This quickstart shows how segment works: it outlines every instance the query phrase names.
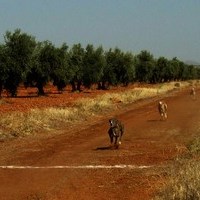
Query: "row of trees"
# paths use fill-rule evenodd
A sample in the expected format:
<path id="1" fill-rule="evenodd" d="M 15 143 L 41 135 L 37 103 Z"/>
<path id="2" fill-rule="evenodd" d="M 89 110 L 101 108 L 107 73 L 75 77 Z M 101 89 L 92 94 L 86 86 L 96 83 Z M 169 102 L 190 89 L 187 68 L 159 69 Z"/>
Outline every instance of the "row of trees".
<path id="1" fill-rule="evenodd" d="M 22 32 L 19 28 L 12 33 L 7 31 L 4 37 L 4 44 L 0 44 L 0 96 L 4 88 L 12 96 L 16 96 L 19 84 L 23 83 L 27 87 L 38 87 L 38 95 L 44 95 L 44 86 L 51 81 L 61 92 L 69 83 L 72 87 L 72 91 L 81 91 L 82 86 L 89 88 L 94 84 L 98 85 L 98 89 L 106 89 L 111 85 L 117 85 L 122 84 L 126 86 L 130 83 L 136 82 L 155 83 L 177 80 L 181 80 L 196 79 L 200 77 L 200 68 L 191 65 L 187 65 L 176 58 L 169 60 L 163 57 L 155 59 L 151 53 L 147 51 L 141 51 L 141 53 L 135 56 L 129 52 L 124 52 L 117 48 L 106 51 L 100 46 L 96 48 L 93 45 L 89 44 L 84 48 L 79 44 L 74 44 L 71 49 L 64 43 L 59 47 L 55 47 L 50 41 L 39 42 L 32 36 Z"/>

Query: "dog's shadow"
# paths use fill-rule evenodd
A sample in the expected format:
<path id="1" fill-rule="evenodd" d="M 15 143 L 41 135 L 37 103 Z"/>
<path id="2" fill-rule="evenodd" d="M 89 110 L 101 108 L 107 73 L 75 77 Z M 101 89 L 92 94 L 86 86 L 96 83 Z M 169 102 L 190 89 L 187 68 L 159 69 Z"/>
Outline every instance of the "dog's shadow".
<path id="1" fill-rule="evenodd" d="M 147 120 L 147 122 L 158 122 L 162 120 L 159 119 L 149 119 L 151 120 Z"/>
<path id="2" fill-rule="evenodd" d="M 101 146 L 103 147 L 98 147 L 95 149 L 93 149 L 97 151 L 100 150 L 102 151 L 106 150 L 110 150 L 117 149 L 120 147 L 118 146 Z"/>

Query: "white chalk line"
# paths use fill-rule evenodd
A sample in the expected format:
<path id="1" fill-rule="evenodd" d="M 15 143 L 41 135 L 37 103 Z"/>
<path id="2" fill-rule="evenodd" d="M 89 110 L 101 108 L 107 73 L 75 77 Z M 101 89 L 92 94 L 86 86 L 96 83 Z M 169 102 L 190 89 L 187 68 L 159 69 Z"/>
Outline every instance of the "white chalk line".
<path id="1" fill-rule="evenodd" d="M 145 169 L 153 167 L 154 166 L 143 166 L 131 165 L 127 165 L 121 164 L 119 165 L 88 165 L 72 166 L 19 166 L 15 165 L 5 166 L 0 166 L 0 169 L 127 169 Z"/>

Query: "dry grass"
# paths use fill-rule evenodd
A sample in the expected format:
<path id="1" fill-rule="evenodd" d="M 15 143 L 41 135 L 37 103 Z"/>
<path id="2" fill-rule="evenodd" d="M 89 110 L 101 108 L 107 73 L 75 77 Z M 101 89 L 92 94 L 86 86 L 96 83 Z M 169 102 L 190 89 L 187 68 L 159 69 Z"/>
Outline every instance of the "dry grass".
<path id="1" fill-rule="evenodd" d="M 164 187 L 160 190 L 158 194 L 155 198 L 155 200 L 199 200 L 200 198 L 200 181 L 199 183 L 200 175 L 200 163 L 199 159 L 200 147 L 200 138 L 198 137 L 188 144 L 187 148 L 189 151 L 190 156 L 186 158 L 178 158 L 175 163 L 170 169 L 167 173 L 168 173 L 168 176 L 167 181 L 164 185 Z"/>
<path id="2" fill-rule="evenodd" d="M 175 88 L 174 82 L 170 83 L 157 85 L 151 88 L 137 88 L 128 90 L 125 92 L 115 93 L 98 96 L 94 99 L 87 98 L 78 100 L 73 107 L 57 108 L 38 109 L 34 109 L 27 113 L 13 112 L 15 113 L 6 114 L 0 118 L 0 126 L 3 130 L 0 130 L 0 136 L 3 135 L 23 136 L 35 133 L 39 131 L 56 129 L 62 123 L 67 123 L 80 121 L 89 117 L 100 114 L 107 111 L 111 110 L 115 110 L 117 107 L 116 102 L 120 103 L 120 105 L 127 104 L 137 101 L 137 100 L 156 96 L 167 92 Z M 181 88 L 189 85 L 186 83 L 181 83 Z"/>
<path id="3" fill-rule="evenodd" d="M 171 169 L 169 173 L 169 178 L 166 183 L 164 187 L 155 198 L 155 200 L 196 200 L 200 199 L 200 181 L 199 183 L 200 175 L 200 162 L 196 160 L 185 160 L 181 160 L 176 163 Z"/>
<path id="4" fill-rule="evenodd" d="M 190 152 L 190 153 L 194 155 L 195 154 L 199 154 L 200 152 L 200 137 L 196 137 L 195 139 L 188 144 L 188 148 Z"/>
<path id="5" fill-rule="evenodd" d="M 66 122 L 64 123 L 77 120 L 82 116 L 78 114 L 78 110 L 75 108 L 65 108 L 61 109 L 55 108 L 49 108 L 44 110 L 38 109 L 34 109 L 27 113 L 23 113 L 17 112 L 10 114 L 4 115 L 4 117 L 0 119 L 0 123 L 3 128 L 8 132 L 6 133 L 16 136 L 22 136 L 31 134 L 37 132 L 41 130 L 49 130 L 57 128 L 57 124 L 58 126 L 59 122 Z"/>
<path id="6" fill-rule="evenodd" d="M 2 99 L 0 99 L 0 105 L 5 104 L 6 104 L 6 101 Z"/>

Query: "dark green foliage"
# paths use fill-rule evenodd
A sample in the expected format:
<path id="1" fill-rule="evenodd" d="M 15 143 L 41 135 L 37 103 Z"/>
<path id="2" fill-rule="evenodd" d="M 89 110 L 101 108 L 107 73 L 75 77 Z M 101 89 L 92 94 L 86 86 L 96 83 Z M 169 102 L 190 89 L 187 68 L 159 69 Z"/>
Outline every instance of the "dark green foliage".
<path id="1" fill-rule="evenodd" d="M 23 33 L 18 29 L 12 33 L 8 31 L 6 32 L 5 39 L 5 52 L 7 56 L 6 66 L 7 68 L 7 78 L 6 78 L 4 86 L 7 91 L 12 95 L 10 96 L 16 96 L 17 94 L 17 88 L 20 83 L 21 82 L 25 79 L 26 75 L 26 74 L 29 70 L 30 69 L 31 57 L 36 45 L 35 38 L 26 34 L 27 33 Z"/>
<path id="2" fill-rule="evenodd" d="M 69 76 L 68 70 L 69 66 L 68 67 L 69 59 L 68 61 L 69 57 L 67 50 L 68 48 L 66 44 L 64 44 L 60 47 L 62 48 L 56 48 L 53 50 L 54 52 L 55 53 L 51 56 L 54 58 L 54 62 L 52 64 L 51 74 L 50 75 L 54 85 L 57 86 L 58 90 L 61 91 L 62 91 L 65 86 L 69 83 L 70 74 Z"/>
<path id="3" fill-rule="evenodd" d="M 8 78 L 8 67 L 7 69 L 8 58 L 5 51 L 5 45 L 0 45 L 0 96 L 1 98 L 1 94 L 7 78 Z"/>
<path id="4" fill-rule="evenodd" d="M 153 73 L 153 79 L 155 83 L 159 83 L 169 81 L 170 79 L 170 75 L 169 75 L 170 73 L 168 71 L 170 64 L 169 66 L 169 61 L 165 58 L 164 57 L 160 57 L 156 62 L 155 67 Z"/>
<path id="5" fill-rule="evenodd" d="M 27 74 L 26 79 L 25 86 L 30 87 L 30 86 L 39 88 L 38 89 L 38 95 L 44 95 L 44 91 L 43 87 L 50 81 L 50 66 L 48 63 L 48 59 L 47 57 L 49 56 L 46 51 L 46 50 L 52 46 L 50 42 L 45 41 L 45 42 L 39 43 L 38 42 L 32 57 L 32 62 L 31 67 L 28 73 Z"/>
<path id="6" fill-rule="evenodd" d="M 81 86 L 83 82 L 84 64 L 83 62 L 85 53 L 84 47 L 83 49 L 80 43 L 73 45 L 73 46 L 69 53 L 69 64 L 68 71 L 70 82 L 72 86 L 72 91 L 81 91 Z"/>
<path id="7" fill-rule="evenodd" d="M 89 88 L 94 84 L 99 82 L 100 81 L 102 76 L 103 76 L 103 70 L 105 66 L 105 59 L 103 49 L 102 47 L 98 47 L 97 49 L 94 49 L 93 45 L 87 45 L 84 58 L 84 63 L 83 80 L 83 85 Z"/>
<path id="8" fill-rule="evenodd" d="M 81 91 L 82 85 L 89 88 L 93 85 L 98 85 L 98 89 L 108 89 L 110 85 L 122 85 L 126 86 L 130 83 L 137 81 L 147 83 L 158 83 L 170 81 L 179 81 L 183 80 L 196 79 L 200 78 L 200 69 L 196 66 L 186 64 L 177 59 L 176 57 L 171 60 L 161 57 L 156 60 L 150 52 L 146 51 L 142 51 L 136 56 L 129 52 L 122 52 L 119 48 L 111 49 L 105 52 L 101 46 L 96 48 L 91 44 L 88 44 L 85 49 L 79 44 L 74 44 L 68 53 L 68 46 L 64 43 L 59 47 L 55 47 L 50 41 L 36 42 L 35 38 L 25 33 L 21 33 L 21 29 L 17 29 L 12 33 L 7 31 L 4 37 L 5 39 L 5 44 L 0 44 L 0 97 L 3 89 L 5 89 L 13 96 L 17 96 L 17 89 L 20 83 L 24 83 L 25 87 L 38 87 L 38 95 L 44 95 L 44 86 L 51 81 L 57 88 L 60 92 L 64 89 L 66 85 L 70 83 L 72 87 L 72 91 Z"/>
<path id="9" fill-rule="evenodd" d="M 116 57 L 113 51 L 112 50 L 111 48 L 109 51 L 105 53 L 106 63 L 106 64 L 103 70 L 103 76 L 101 77 L 102 87 L 105 87 L 106 82 L 109 85 L 107 86 L 112 85 L 116 85 L 117 83 L 117 77 L 115 71 L 116 66 L 115 62 Z M 106 88 L 101 88 L 104 89 Z"/>
<path id="10" fill-rule="evenodd" d="M 27 75 L 25 85 L 28 86 L 36 86 L 38 89 L 38 95 L 44 95 L 44 86 L 50 81 L 52 81 L 55 86 L 57 86 L 58 90 L 62 91 L 68 82 L 67 75 L 68 59 L 67 61 L 68 57 L 67 51 L 68 47 L 64 43 L 60 48 L 56 48 L 51 42 L 47 41 L 46 41 L 42 43 L 38 43 L 34 53 L 33 56 L 32 65 L 30 70 Z"/>
<path id="11" fill-rule="evenodd" d="M 122 59 L 121 72 L 121 77 L 120 79 L 123 84 L 123 85 L 127 86 L 130 83 L 132 83 L 135 77 L 135 73 L 134 58 L 132 54 L 130 53 L 126 53 L 122 55 Z"/>
<path id="12" fill-rule="evenodd" d="M 106 63 L 106 65 L 103 72 L 102 82 L 105 82 L 109 84 L 107 85 L 118 85 L 122 83 L 123 85 L 127 85 L 134 80 L 135 76 L 135 72 L 134 59 L 132 54 L 130 53 L 123 53 L 120 49 L 116 48 L 115 47 L 114 52 L 111 48 L 108 52 L 105 53 Z"/>
<path id="13" fill-rule="evenodd" d="M 137 54 L 136 61 L 136 80 L 138 80 L 140 82 L 152 83 L 154 82 L 153 73 L 155 65 L 155 61 L 154 60 L 153 55 L 149 54 L 151 53 L 147 51 L 142 51 L 138 56 Z"/>

